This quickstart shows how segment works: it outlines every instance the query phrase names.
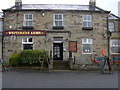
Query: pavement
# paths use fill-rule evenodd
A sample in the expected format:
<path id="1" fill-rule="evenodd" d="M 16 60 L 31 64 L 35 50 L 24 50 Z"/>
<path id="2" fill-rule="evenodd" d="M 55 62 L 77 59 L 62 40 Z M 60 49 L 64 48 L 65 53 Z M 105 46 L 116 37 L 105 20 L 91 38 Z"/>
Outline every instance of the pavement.
<path id="1" fill-rule="evenodd" d="M 109 73 L 103 74 L 98 73 L 100 72 L 63 72 L 65 71 L 57 72 L 58 71 L 52 72 L 42 72 L 26 71 L 10 71 L 6 72 L 3 72 L 2 75 L 2 88 L 118 88 L 118 72 L 113 72 L 113 74 L 107 74 Z"/>

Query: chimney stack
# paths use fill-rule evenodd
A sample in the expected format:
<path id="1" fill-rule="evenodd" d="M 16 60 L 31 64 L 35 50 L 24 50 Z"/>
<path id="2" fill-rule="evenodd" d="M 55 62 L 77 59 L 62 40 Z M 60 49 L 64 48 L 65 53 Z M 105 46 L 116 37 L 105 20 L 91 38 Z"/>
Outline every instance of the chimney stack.
<path id="1" fill-rule="evenodd" d="M 89 3 L 90 6 L 95 7 L 96 5 L 96 0 L 90 0 Z"/>
<path id="2" fill-rule="evenodd" d="M 118 3 L 118 15 L 120 18 L 120 0 Z"/>
<path id="3" fill-rule="evenodd" d="M 15 0 L 15 6 L 20 7 L 18 6 L 22 6 L 22 0 Z"/>

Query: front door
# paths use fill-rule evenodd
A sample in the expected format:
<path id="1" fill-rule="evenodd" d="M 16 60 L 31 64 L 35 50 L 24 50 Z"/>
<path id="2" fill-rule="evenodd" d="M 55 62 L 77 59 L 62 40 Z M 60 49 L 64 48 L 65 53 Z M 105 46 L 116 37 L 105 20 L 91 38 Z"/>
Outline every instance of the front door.
<path id="1" fill-rule="evenodd" d="M 53 54 L 54 61 L 55 60 L 63 60 L 63 43 L 54 43 Z"/>

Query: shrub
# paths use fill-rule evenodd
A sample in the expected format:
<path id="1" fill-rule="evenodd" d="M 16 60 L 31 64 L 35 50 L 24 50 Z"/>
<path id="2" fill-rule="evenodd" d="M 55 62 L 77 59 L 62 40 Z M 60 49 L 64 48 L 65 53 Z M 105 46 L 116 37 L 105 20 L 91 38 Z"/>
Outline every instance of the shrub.
<path id="1" fill-rule="evenodd" d="M 19 53 L 16 53 L 12 54 L 9 58 L 9 65 L 16 66 L 20 65 L 19 64 L 18 59 L 19 61 Z"/>
<path id="2" fill-rule="evenodd" d="M 20 56 L 19 61 L 19 62 L 22 66 L 23 64 L 28 65 L 35 65 L 38 64 L 36 65 L 41 65 L 42 60 L 44 59 L 44 64 L 47 64 L 48 54 L 47 56 L 47 51 L 43 50 L 22 50 L 20 53 L 19 58 Z"/>
<path id="3" fill-rule="evenodd" d="M 33 66 L 37 65 L 38 66 L 39 65 L 40 67 L 43 60 L 44 60 L 43 66 L 44 65 L 45 66 L 47 66 L 48 55 L 47 51 L 43 50 L 23 50 L 19 53 L 16 53 L 11 55 L 9 58 L 9 64 L 13 66 L 16 66 L 21 65 L 21 66 L 25 65 L 29 66 Z"/>

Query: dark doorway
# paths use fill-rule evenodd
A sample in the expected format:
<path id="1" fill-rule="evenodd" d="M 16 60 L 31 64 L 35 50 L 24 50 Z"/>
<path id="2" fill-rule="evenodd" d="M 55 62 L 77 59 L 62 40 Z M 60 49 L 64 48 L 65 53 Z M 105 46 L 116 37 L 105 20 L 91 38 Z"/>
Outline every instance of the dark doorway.
<path id="1" fill-rule="evenodd" d="M 63 43 L 54 43 L 53 52 L 53 56 L 54 60 L 63 60 Z"/>

